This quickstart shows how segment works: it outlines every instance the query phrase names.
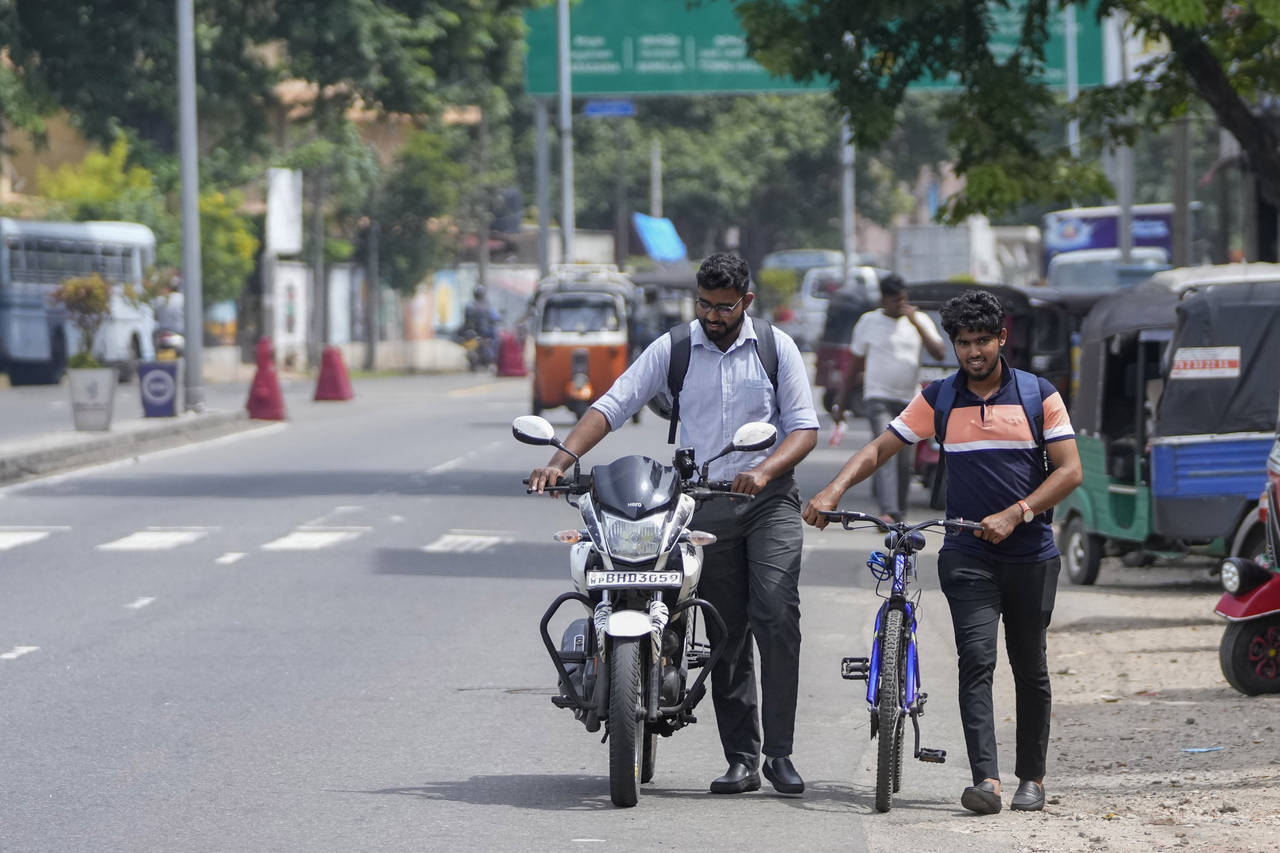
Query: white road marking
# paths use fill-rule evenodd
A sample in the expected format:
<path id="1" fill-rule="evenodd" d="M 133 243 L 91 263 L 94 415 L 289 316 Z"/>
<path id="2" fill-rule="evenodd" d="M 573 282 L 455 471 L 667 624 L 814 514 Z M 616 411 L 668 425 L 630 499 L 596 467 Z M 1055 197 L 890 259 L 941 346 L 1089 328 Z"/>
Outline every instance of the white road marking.
<path id="1" fill-rule="evenodd" d="M 19 546 L 36 542 L 48 537 L 50 531 L 44 530 L 0 530 L 0 551 L 5 551 Z"/>
<path id="2" fill-rule="evenodd" d="M 96 546 L 100 550 L 123 551 L 149 551 L 168 550 L 192 543 L 207 535 L 211 528 L 150 528 L 130 534 L 120 539 Z"/>
<path id="3" fill-rule="evenodd" d="M 215 559 L 215 563 L 222 565 L 229 565 L 235 563 L 247 555 L 243 552 L 228 552 Z"/>
<path id="4" fill-rule="evenodd" d="M 430 474 L 441 473 L 457 467 L 462 464 L 466 457 L 465 455 L 448 461 L 427 469 L 425 473 Z"/>
<path id="5" fill-rule="evenodd" d="M 455 532 L 441 536 L 431 543 L 422 547 L 423 551 L 430 553 L 457 553 L 461 552 L 472 553 L 490 551 L 496 546 L 505 542 L 513 541 L 509 537 L 498 535 Z"/>
<path id="6" fill-rule="evenodd" d="M 319 550 L 352 540 L 366 532 L 371 528 L 361 528 L 329 529 L 299 529 L 285 536 L 262 545 L 263 550 Z"/>
<path id="7" fill-rule="evenodd" d="M 336 526 L 327 523 L 333 516 L 362 510 L 363 506 L 338 506 L 328 513 L 310 521 L 304 523 L 299 527 L 308 528 L 324 528 Z"/>
<path id="8" fill-rule="evenodd" d="M 0 653 L 0 660 L 13 660 L 24 655 L 39 650 L 38 646 L 15 646 L 11 651 Z"/>
<path id="9" fill-rule="evenodd" d="M 157 599 L 154 597 L 141 597 L 126 605 L 125 608 L 138 610 L 143 608 L 154 602 Z"/>

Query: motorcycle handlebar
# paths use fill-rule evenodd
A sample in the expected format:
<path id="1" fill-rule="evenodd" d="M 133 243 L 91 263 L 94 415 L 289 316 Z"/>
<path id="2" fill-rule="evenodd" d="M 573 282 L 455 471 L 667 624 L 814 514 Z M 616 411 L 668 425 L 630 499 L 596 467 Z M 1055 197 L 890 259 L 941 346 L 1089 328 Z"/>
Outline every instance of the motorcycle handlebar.
<path id="1" fill-rule="evenodd" d="M 582 476 L 576 482 L 565 479 L 558 483 L 545 485 L 542 491 L 554 494 L 583 494 L 591 490 L 591 481 L 589 476 Z M 532 494 L 533 490 L 528 487 L 530 480 L 524 477 L 522 484 L 526 485 L 526 494 Z"/>
<path id="2" fill-rule="evenodd" d="M 688 489 L 688 493 L 697 500 L 703 500 L 716 497 L 726 497 L 732 499 L 754 500 L 754 495 L 732 491 L 732 481 L 723 480 L 715 481 L 710 480 L 692 484 Z"/>

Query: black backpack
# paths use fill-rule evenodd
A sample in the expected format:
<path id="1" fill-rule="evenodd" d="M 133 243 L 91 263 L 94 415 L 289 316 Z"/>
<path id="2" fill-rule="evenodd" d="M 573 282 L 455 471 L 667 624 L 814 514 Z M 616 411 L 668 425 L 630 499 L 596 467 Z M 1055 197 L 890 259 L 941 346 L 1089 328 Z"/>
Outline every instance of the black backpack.
<path id="1" fill-rule="evenodd" d="M 675 444 L 677 425 L 679 418 L 679 396 L 688 367 L 691 351 L 690 330 L 687 322 L 670 330 L 671 342 L 671 355 L 669 365 L 666 391 L 661 391 L 648 402 L 649 408 L 661 417 L 670 420 L 668 443 Z M 756 353 L 767 374 L 776 395 L 778 384 L 778 355 L 771 325 L 766 319 L 753 317 L 752 321 L 756 334 Z"/>

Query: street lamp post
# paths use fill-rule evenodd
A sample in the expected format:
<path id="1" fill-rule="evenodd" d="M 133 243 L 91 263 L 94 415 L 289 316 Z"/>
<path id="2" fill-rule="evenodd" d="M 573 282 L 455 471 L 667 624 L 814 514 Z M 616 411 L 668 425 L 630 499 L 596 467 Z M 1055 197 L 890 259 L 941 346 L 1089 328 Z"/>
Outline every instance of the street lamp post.
<path id="1" fill-rule="evenodd" d="M 185 318 L 184 328 L 185 392 L 185 410 L 200 412 L 204 410 L 204 395 L 202 381 L 203 322 L 200 232 L 198 198 L 197 140 L 193 8 L 194 0 L 176 0 L 178 32 L 179 139 L 183 253 L 182 272 Z"/>

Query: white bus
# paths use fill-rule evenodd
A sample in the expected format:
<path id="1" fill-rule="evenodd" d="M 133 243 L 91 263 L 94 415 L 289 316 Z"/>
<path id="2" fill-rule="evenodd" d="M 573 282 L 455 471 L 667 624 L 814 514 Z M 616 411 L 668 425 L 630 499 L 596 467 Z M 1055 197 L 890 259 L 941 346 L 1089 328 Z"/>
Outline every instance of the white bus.
<path id="1" fill-rule="evenodd" d="M 90 350 L 99 361 L 117 367 L 123 381 L 132 377 L 140 360 L 154 358 L 153 340 L 154 318 L 150 308 L 131 304 L 124 295 L 124 284 L 140 285 L 146 270 L 155 263 L 155 236 L 149 228 L 141 224 L 121 222 L 43 222 L 0 218 L 0 366 L 7 370 L 12 385 L 58 383 L 70 355 L 79 349 L 79 334 L 64 310 L 51 304 L 50 295 L 64 279 L 97 273 L 112 284 L 111 313 L 100 329 Z"/>

